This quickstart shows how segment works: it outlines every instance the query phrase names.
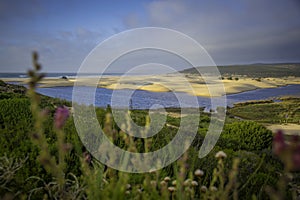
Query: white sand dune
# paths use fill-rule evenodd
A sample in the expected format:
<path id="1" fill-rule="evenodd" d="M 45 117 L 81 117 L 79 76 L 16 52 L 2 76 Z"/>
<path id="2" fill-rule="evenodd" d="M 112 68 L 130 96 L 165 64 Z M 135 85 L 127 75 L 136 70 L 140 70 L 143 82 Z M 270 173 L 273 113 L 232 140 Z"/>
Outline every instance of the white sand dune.
<path id="1" fill-rule="evenodd" d="M 115 76 L 102 78 L 98 83 L 98 87 L 101 87 L 111 89 L 138 89 L 155 92 L 164 92 L 169 91 L 184 92 L 198 96 L 218 96 L 223 95 L 222 91 L 223 91 L 221 83 L 223 83 L 225 88 L 226 94 L 232 94 L 262 88 L 272 88 L 292 84 L 300 84 L 300 77 L 276 78 L 261 78 L 259 81 L 252 78 L 243 77 L 238 80 L 214 80 L 209 84 L 209 88 L 213 91 L 211 95 L 207 86 L 201 76 L 193 75 L 173 75 L 168 74 L 166 75 L 144 76 L 135 76 L 117 77 Z M 91 86 L 98 82 L 99 78 L 86 78 L 82 77 L 77 79 L 70 79 L 66 80 L 57 78 L 46 78 L 41 81 L 41 87 L 73 86 L 76 81 L 76 85 Z M 8 82 L 16 81 L 25 83 L 29 80 L 26 78 L 4 78 L 1 80 Z"/>

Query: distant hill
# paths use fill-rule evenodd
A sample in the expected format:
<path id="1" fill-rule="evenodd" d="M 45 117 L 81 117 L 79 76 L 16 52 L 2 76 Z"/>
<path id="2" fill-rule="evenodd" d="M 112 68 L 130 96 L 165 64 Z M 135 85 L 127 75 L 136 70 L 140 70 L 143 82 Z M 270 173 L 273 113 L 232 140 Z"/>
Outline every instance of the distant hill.
<path id="1" fill-rule="evenodd" d="M 229 76 L 234 75 L 238 76 L 259 77 L 284 77 L 291 76 L 300 77 L 300 63 L 292 63 L 270 64 L 264 64 L 258 63 L 260 64 L 237 65 L 219 66 L 218 67 L 218 68 L 222 76 Z M 181 71 L 183 73 L 188 73 L 192 74 L 194 73 L 198 73 L 195 68 L 191 68 Z"/>

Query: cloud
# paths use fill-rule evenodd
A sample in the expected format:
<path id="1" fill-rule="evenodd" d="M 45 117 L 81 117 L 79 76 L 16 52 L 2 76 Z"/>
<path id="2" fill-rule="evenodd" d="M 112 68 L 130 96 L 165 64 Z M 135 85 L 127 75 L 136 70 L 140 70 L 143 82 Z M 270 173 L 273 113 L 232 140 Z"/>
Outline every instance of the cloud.
<path id="1" fill-rule="evenodd" d="M 211 1 L 208 3 L 204 1 L 184 1 L 174 0 L 170 1 L 155 1 L 150 3 L 147 9 L 149 26 L 161 26 L 177 30 L 187 34 L 195 39 L 207 49 L 217 63 L 255 62 L 255 57 L 270 61 L 274 60 L 278 61 L 279 56 L 284 61 L 299 61 L 299 55 L 295 55 L 295 51 L 300 52 L 300 47 L 294 44 L 299 44 L 299 36 L 300 20 L 300 9 L 299 2 L 295 1 L 278 1 L 270 0 L 264 1 L 254 0 L 248 1 L 244 0 L 240 1 Z M 286 56 L 282 57 L 282 53 Z"/>
<path id="2" fill-rule="evenodd" d="M 131 13 L 127 15 L 124 19 L 123 23 L 124 23 L 126 27 L 135 28 L 141 25 L 140 19 L 138 15 L 135 13 Z"/>
<path id="3" fill-rule="evenodd" d="M 239 1 L 231 0 L 222 1 L 216 0 L 207 1 L 195 0 L 164 0 L 144 1 L 136 5 L 126 3 L 117 5 L 108 3 L 104 4 L 98 9 L 99 5 L 62 2 L 56 4 L 52 3 L 31 0 L 26 2 L 0 1 L 0 62 L 2 71 L 17 71 L 24 70 L 32 64 L 30 54 L 34 49 L 41 53 L 41 61 L 46 71 L 76 71 L 84 58 L 98 43 L 114 33 L 118 33 L 125 29 L 148 26 L 164 27 L 174 29 L 186 34 L 200 43 L 210 54 L 217 64 L 264 62 L 300 62 L 300 2 L 296 0 L 288 0 L 284 1 L 278 0 L 243 0 Z"/>

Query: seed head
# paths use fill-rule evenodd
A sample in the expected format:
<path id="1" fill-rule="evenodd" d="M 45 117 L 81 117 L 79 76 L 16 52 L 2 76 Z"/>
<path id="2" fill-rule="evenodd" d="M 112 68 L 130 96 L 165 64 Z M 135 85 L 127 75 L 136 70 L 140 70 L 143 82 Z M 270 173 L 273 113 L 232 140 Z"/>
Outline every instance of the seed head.
<path id="1" fill-rule="evenodd" d="M 175 179 L 173 182 L 172 180 L 172 185 L 175 186 L 176 186 L 177 182 Z"/>
<path id="2" fill-rule="evenodd" d="M 218 190 L 215 186 L 211 186 L 213 187 L 210 187 L 210 189 L 212 192 L 216 192 Z"/>
<path id="3" fill-rule="evenodd" d="M 201 186 L 200 191 L 204 193 L 207 191 L 207 187 L 205 186 Z"/>
<path id="4" fill-rule="evenodd" d="M 167 185 L 167 181 L 166 183 L 164 180 L 160 182 L 161 187 L 162 186 L 166 186 Z"/>
<path id="5" fill-rule="evenodd" d="M 175 191 L 176 189 L 177 188 L 170 186 L 172 187 L 168 187 L 168 189 L 171 193 Z"/>
<path id="6" fill-rule="evenodd" d="M 198 186 L 198 182 L 197 181 L 193 181 L 192 180 L 191 185 L 195 187 L 196 186 Z"/>
<path id="7" fill-rule="evenodd" d="M 130 184 L 126 184 L 126 189 L 129 190 L 131 189 L 131 185 Z"/>
<path id="8" fill-rule="evenodd" d="M 205 174 L 204 173 L 202 170 L 198 169 L 194 172 L 195 176 L 201 177 Z"/>
<path id="9" fill-rule="evenodd" d="M 166 182 L 168 182 L 172 179 L 169 177 L 165 177 L 164 180 Z"/>
<path id="10" fill-rule="evenodd" d="M 190 179 L 186 179 L 183 184 L 185 186 L 190 186 L 191 182 L 191 180 Z"/>
<path id="11" fill-rule="evenodd" d="M 222 151 L 220 151 L 216 153 L 215 157 L 218 159 L 222 159 L 227 157 L 226 153 Z"/>

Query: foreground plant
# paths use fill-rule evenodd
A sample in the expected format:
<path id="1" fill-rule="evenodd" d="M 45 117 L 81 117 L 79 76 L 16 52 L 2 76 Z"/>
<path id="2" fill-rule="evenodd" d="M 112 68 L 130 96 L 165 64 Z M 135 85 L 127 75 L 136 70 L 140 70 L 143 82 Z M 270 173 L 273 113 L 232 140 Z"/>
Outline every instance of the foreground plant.
<path id="1" fill-rule="evenodd" d="M 214 169 L 213 176 L 208 189 L 205 193 L 205 195 L 204 199 L 238 199 L 238 185 L 239 187 L 237 180 L 238 171 L 238 167 L 240 160 L 238 159 L 234 159 L 231 171 L 226 175 L 224 172 L 224 159 L 226 159 L 227 155 L 222 151 L 218 151 L 215 156 L 218 161 L 218 164 L 216 169 Z"/>
<path id="2" fill-rule="evenodd" d="M 75 199 L 82 196 L 83 190 L 78 181 L 76 176 L 72 174 L 67 174 L 73 178 L 73 180 L 67 177 L 65 173 L 65 159 L 66 153 L 70 151 L 72 147 L 71 145 L 65 142 L 65 134 L 62 129 L 66 121 L 69 116 L 69 112 L 68 108 L 64 106 L 56 109 L 54 116 L 54 130 L 55 130 L 57 139 L 56 146 L 58 154 L 58 158 L 50 153 L 50 147 L 47 140 L 44 129 L 43 124 L 48 118 L 49 111 L 40 109 L 40 97 L 35 91 L 39 81 L 41 81 L 44 76 L 40 71 L 42 67 L 38 62 L 38 55 L 35 51 L 33 54 L 33 64 L 34 68 L 33 70 L 29 70 L 28 74 L 30 78 L 29 87 L 27 94 L 31 101 L 31 109 L 34 121 L 34 130 L 31 134 L 31 138 L 34 144 L 35 144 L 40 148 L 38 160 L 46 170 L 49 173 L 53 176 L 53 181 L 47 183 L 39 177 L 31 177 L 28 179 L 36 179 L 37 181 L 43 183 L 41 187 L 32 189 L 29 194 L 29 198 L 35 193 L 43 191 L 47 194 L 48 198 L 53 199 Z"/>
<path id="3" fill-rule="evenodd" d="M 17 197 L 20 193 L 20 191 L 15 191 L 12 189 L 13 183 L 14 185 L 13 181 L 15 178 L 17 171 L 23 166 L 27 159 L 28 158 L 22 159 L 12 158 L 8 158 L 7 155 L 3 155 L 5 156 L 0 157 L 0 191 L 2 190 L 6 191 L 6 197 L 4 198 L 13 198 Z"/>
<path id="4" fill-rule="evenodd" d="M 285 139 L 285 135 L 282 131 L 278 131 L 275 135 L 273 141 L 273 150 L 274 154 L 280 158 L 284 165 L 284 170 L 279 179 L 276 189 L 269 187 L 268 186 L 267 191 L 272 199 L 277 200 L 281 200 L 286 199 L 287 195 L 287 191 L 292 191 L 292 199 L 298 199 L 300 196 L 299 184 L 295 184 L 297 185 L 292 184 L 293 180 L 293 172 L 300 171 L 300 143 L 299 136 L 294 135 L 288 140 Z"/>

